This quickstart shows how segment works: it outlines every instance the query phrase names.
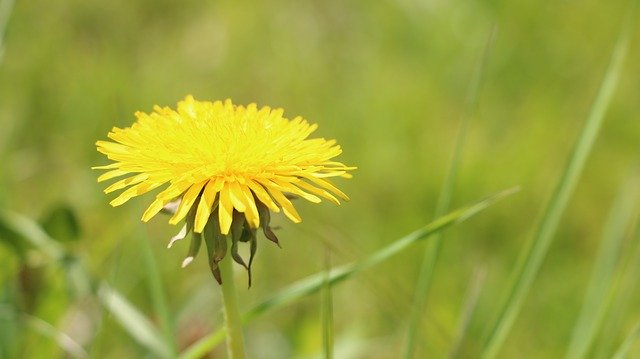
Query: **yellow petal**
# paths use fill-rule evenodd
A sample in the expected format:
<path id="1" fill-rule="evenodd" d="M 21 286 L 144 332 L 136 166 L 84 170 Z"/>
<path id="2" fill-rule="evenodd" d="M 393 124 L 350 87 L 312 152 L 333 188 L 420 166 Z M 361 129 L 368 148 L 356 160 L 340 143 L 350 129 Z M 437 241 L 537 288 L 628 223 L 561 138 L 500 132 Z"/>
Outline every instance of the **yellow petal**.
<path id="1" fill-rule="evenodd" d="M 115 169 L 120 167 L 121 165 L 122 164 L 115 162 L 117 163 L 112 163 L 108 165 L 98 166 L 94 166 L 90 168 L 92 169 L 101 169 L 105 170 L 110 169 Z"/>
<path id="2" fill-rule="evenodd" d="M 246 218 L 252 228 L 258 228 L 260 223 L 259 217 L 259 213 L 256 205 L 255 200 L 251 191 L 246 185 L 241 185 L 240 187 L 245 198 L 245 203 L 247 204 L 248 210 L 244 212 Z"/>
<path id="3" fill-rule="evenodd" d="M 126 202 L 130 199 L 136 196 L 143 194 L 152 190 L 163 184 L 161 183 L 155 183 L 143 182 L 129 188 L 120 194 L 120 195 L 110 202 L 113 207 L 118 206 Z"/>
<path id="4" fill-rule="evenodd" d="M 218 209 L 219 217 L 220 230 L 222 234 L 228 234 L 231 226 L 233 213 L 233 206 L 231 202 L 228 183 L 225 183 L 223 187 L 220 192 L 220 197 Z"/>
<path id="5" fill-rule="evenodd" d="M 280 211 L 280 209 L 274 202 L 270 196 L 262 185 L 248 178 L 247 183 L 248 187 L 251 189 L 258 199 L 270 209 L 276 213 Z"/>
<path id="6" fill-rule="evenodd" d="M 310 177 L 304 177 L 324 188 L 329 190 L 336 194 L 343 199 L 348 201 L 349 197 L 333 185 L 328 181 L 312 176 L 308 176 Z"/>
<path id="7" fill-rule="evenodd" d="M 205 187 L 198 206 L 194 226 L 194 233 L 202 233 L 205 226 L 213 209 L 214 202 L 221 185 L 222 181 L 218 179 L 209 181 Z"/>
<path id="8" fill-rule="evenodd" d="M 321 199 L 314 195 L 308 193 L 304 191 L 297 187 L 297 185 L 300 181 L 294 183 L 290 183 L 281 181 L 275 179 L 271 181 L 278 186 L 281 191 L 286 191 L 297 195 L 313 203 L 320 203 Z"/>
<path id="9" fill-rule="evenodd" d="M 285 215 L 295 223 L 301 222 L 301 218 L 295 209 L 293 205 L 281 192 L 274 188 L 268 187 L 269 192 L 282 208 Z"/>
<path id="10" fill-rule="evenodd" d="M 300 181 L 296 183 L 296 187 L 297 186 L 307 191 L 323 197 L 331 201 L 336 204 L 340 205 L 340 203 L 338 199 L 334 196 L 328 192 L 320 188 L 314 186 L 310 184 L 303 180 Z"/>
<path id="11" fill-rule="evenodd" d="M 104 193 L 109 193 L 126 187 L 135 184 L 139 183 L 149 178 L 149 175 L 146 173 L 140 173 L 140 174 L 120 180 L 109 186 L 104 190 Z"/>
<path id="12" fill-rule="evenodd" d="M 100 182 L 108 180 L 117 177 L 130 173 L 131 172 L 120 170 L 114 170 L 107 172 L 99 176 L 97 181 Z"/>
<path id="13" fill-rule="evenodd" d="M 164 200 L 156 198 L 151 204 L 145 211 L 141 219 L 143 222 L 147 222 L 158 213 L 161 211 L 165 204 L 166 204 Z"/>
<path id="14" fill-rule="evenodd" d="M 193 205 L 197 197 L 207 181 L 203 181 L 190 187 L 183 195 L 178 209 L 169 221 L 170 224 L 176 224 L 185 217 Z"/>
<path id="15" fill-rule="evenodd" d="M 238 212 L 245 212 L 246 206 L 244 199 L 245 198 L 243 194 L 237 181 L 234 181 L 229 183 L 228 187 L 229 189 L 230 200 L 234 207 Z"/>

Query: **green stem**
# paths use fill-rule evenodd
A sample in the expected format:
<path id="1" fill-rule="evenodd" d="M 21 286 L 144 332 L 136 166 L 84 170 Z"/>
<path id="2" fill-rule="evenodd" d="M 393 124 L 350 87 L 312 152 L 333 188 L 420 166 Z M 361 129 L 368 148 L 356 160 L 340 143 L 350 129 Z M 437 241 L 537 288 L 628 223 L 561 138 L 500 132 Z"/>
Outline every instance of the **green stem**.
<path id="1" fill-rule="evenodd" d="M 227 254 L 219 263 L 222 281 L 221 287 L 223 296 L 225 321 L 227 334 L 227 350 L 229 359 L 242 359 L 246 358 L 244 347 L 244 343 L 241 319 L 238 307 L 236 292 L 233 273 L 233 262 L 231 255 Z"/>

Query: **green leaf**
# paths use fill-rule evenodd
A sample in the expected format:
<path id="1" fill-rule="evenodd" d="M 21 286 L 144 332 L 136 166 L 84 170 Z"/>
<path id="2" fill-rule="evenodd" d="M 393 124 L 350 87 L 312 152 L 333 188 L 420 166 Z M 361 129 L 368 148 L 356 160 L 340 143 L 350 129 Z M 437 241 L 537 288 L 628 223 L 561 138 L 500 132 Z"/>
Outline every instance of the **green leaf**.
<path id="1" fill-rule="evenodd" d="M 40 222 L 43 229 L 48 233 L 50 237 L 62 242 L 75 241 L 80 238 L 80 227 L 79 222 L 72 208 L 66 205 L 58 205 L 49 211 Z"/>
<path id="2" fill-rule="evenodd" d="M 6 211 L 0 211 L 0 235 L 14 243 L 16 248 L 27 248 L 31 246 L 43 253 L 48 257 L 55 260 L 59 260 L 63 258 L 64 254 L 64 248 L 54 240 L 34 221 L 24 216 L 14 213 Z"/>
<path id="3" fill-rule="evenodd" d="M 519 188 L 513 188 L 498 193 L 474 204 L 457 210 L 437 219 L 423 227 L 395 241 L 386 247 L 372 254 L 361 261 L 341 266 L 330 271 L 328 278 L 325 272 L 318 273 L 296 282 L 255 306 L 243 315 L 243 322 L 247 322 L 269 311 L 283 307 L 306 296 L 317 292 L 326 285 L 333 285 L 347 279 L 363 270 L 370 268 L 390 258 L 422 240 L 437 232 L 466 220 L 487 208 L 500 200 L 517 192 Z M 183 359 L 192 359 L 199 358 L 208 352 L 225 338 L 224 327 L 215 332 L 203 338 L 188 348 L 179 357 Z"/>
<path id="4" fill-rule="evenodd" d="M 599 131 L 607 109 L 612 99 L 622 68 L 622 63 L 628 48 L 631 25 L 628 21 L 622 31 L 612 55 L 610 63 L 581 133 L 548 205 L 531 243 L 526 249 L 525 255 L 521 256 L 509 286 L 508 294 L 500 309 L 498 317 L 491 329 L 482 351 L 482 358 L 492 358 L 496 357 L 512 327 L 550 246 L 553 237 L 558 227 L 562 215 L 575 188 Z"/>

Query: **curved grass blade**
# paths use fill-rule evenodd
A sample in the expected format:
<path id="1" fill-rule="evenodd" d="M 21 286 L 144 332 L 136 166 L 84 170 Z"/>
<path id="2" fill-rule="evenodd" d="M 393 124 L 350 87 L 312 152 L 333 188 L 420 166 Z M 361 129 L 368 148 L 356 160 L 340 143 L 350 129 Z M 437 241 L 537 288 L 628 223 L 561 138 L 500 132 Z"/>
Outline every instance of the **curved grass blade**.
<path id="1" fill-rule="evenodd" d="M 333 285 L 347 279 L 361 271 L 372 267 L 390 258 L 418 242 L 437 232 L 466 220 L 499 201 L 517 192 L 520 188 L 516 187 L 505 190 L 469 206 L 457 210 L 439 218 L 419 229 L 395 241 L 386 247 L 372 254 L 363 260 L 338 267 L 331 270 L 327 280 L 325 272 L 315 274 L 296 282 L 255 306 L 243 315 L 243 322 L 246 323 L 268 311 L 283 307 L 301 298 L 319 291 L 326 283 Z M 203 338 L 188 348 L 179 356 L 183 359 L 195 359 L 203 356 L 223 340 L 225 336 L 224 327 Z"/>
<path id="2" fill-rule="evenodd" d="M 159 357 L 164 358 L 169 358 L 173 357 L 170 347 L 164 342 L 164 338 L 156 329 L 151 322 L 134 307 L 122 296 L 105 283 L 98 288 L 97 295 L 101 302 L 114 316 L 117 321 L 140 343 L 150 350 Z"/>
<path id="3" fill-rule="evenodd" d="M 622 64 L 629 45 L 631 21 L 628 21 L 621 32 L 611 58 L 611 61 L 585 124 L 548 206 L 526 253 L 519 261 L 515 271 L 516 275 L 511 280 L 507 297 L 500 309 L 498 317 L 490 331 L 482 352 L 482 358 L 492 358 L 496 357 L 517 317 L 525 298 L 529 291 L 550 245 L 559 223 L 560 219 L 575 188 L 594 143 L 604 118 L 605 113 L 612 99 L 622 68 Z"/>
<path id="4" fill-rule="evenodd" d="M 638 220 L 640 219 L 640 206 L 635 215 L 635 231 L 629 244 L 629 248 L 624 250 L 625 254 L 624 264 L 616 278 L 615 291 L 610 296 L 609 305 L 610 311 L 606 315 L 604 324 L 597 341 L 597 349 L 594 353 L 593 358 L 610 358 L 614 350 L 614 343 L 620 334 L 620 330 L 628 318 L 631 305 L 635 304 L 634 299 L 634 295 L 639 285 L 637 278 L 640 278 L 640 228 Z"/>
<path id="5" fill-rule="evenodd" d="M 613 359 L 624 359 L 628 357 L 628 352 L 630 351 L 631 347 L 636 340 L 640 337 L 640 323 L 637 323 L 633 329 L 627 337 L 623 342 L 612 358 Z"/>
<path id="6" fill-rule="evenodd" d="M 28 327 L 33 329 L 42 335 L 55 341 L 58 346 L 61 349 L 72 358 L 81 358 L 79 359 L 89 358 L 89 354 L 85 351 L 83 347 L 66 334 L 45 321 L 39 318 L 29 315 L 23 314 L 21 315 Z"/>
<path id="7" fill-rule="evenodd" d="M 594 267 L 579 317 L 574 329 L 567 353 L 566 358 L 571 359 L 576 359 L 585 357 L 592 344 L 595 337 L 603 322 L 609 302 L 607 298 L 612 296 L 616 286 L 612 285 L 616 268 L 620 258 L 622 245 L 625 238 L 626 229 L 631 225 L 637 212 L 633 210 L 637 205 L 639 192 L 638 177 L 633 177 L 622 187 L 610 212 L 604 231 L 602 241 Z"/>
<path id="8" fill-rule="evenodd" d="M 495 26 L 489 34 L 480 59 L 474 72 L 467 96 L 452 156 L 442 190 L 439 196 L 435 214 L 436 218 L 443 215 L 449 210 L 454 187 L 461 158 L 462 148 L 465 141 L 467 129 L 471 121 L 472 114 L 475 110 L 483 72 L 496 32 Z M 439 254 L 442 241 L 442 232 L 438 232 L 426 245 L 417 283 L 410 317 L 406 343 L 403 351 L 405 359 L 413 358 L 414 354 L 418 327 L 425 307 L 435 268 L 436 261 Z"/>
<path id="9" fill-rule="evenodd" d="M 475 271 L 464 301 L 463 312 L 460 318 L 457 331 L 448 357 L 452 359 L 460 357 L 460 352 L 467 335 L 473 314 L 476 308 L 480 293 L 486 277 L 486 269 L 482 268 Z"/>

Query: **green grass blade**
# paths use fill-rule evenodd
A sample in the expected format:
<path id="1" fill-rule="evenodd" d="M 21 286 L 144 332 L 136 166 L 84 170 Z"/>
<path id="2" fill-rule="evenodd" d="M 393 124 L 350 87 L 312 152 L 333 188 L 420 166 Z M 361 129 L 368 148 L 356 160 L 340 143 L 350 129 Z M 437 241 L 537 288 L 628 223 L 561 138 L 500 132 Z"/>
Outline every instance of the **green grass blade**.
<path id="1" fill-rule="evenodd" d="M 76 257 L 45 232 L 38 223 L 27 217 L 7 211 L 0 211 L 0 233 L 13 236 L 15 240 L 25 241 L 67 271 L 67 278 L 81 284 L 77 291 L 82 294 L 87 292 L 86 287 L 92 287 L 92 283 L 97 283 L 80 264 Z M 171 357 L 171 350 L 164 342 L 164 338 L 139 310 L 132 305 L 121 295 L 105 283 L 100 286 L 97 295 L 102 304 L 116 317 L 125 330 L 142 345 L 159 357 Z"/>
<path id="2" fill-rule="evenodd" d="M 610 358 L 613 351 L 615 341 L 620 334 L 619 330 L 623 327 L 629 316 L 630 305 L 634 303 L 634 296 L 639 285 L 637 278 L 640 278 L 640 226 L 638 226 L 640 215 L 640 206 L 636 208 L 635 219 L 635 233 L 629 243 L 629 248 L 624 250 L 625 256 L 624 263 L 617 276 L 615 285 L 616 289 L 615 294 L 610 295 L 610 311 L 606 315 L 604 324 L 597 342 L 597 349 L 594 354 L 593 358 Z"/>
<path id="3" fill-rule="evenodd" d="M 4 35 L 13 6 L 14 0 L 0 0 L 0 62 L 1 64 L 4 56 Z"/>
<path id="4" fill-rule="evenodd" d="M 98 289 L 97 294 L 100 301 L 113 315 L 118 322 L 140 343 L 150 350 L 155 356 L 163 358 L 169 358 L 173 357 L 170 347 L 165 343 L 164 338 L 147 318 L 143 315 L 122 296 L 117 292 L 109 287 L 107 284 L 103 283 Z"/>
<path id="5" fill-rule="evenodd" d="M 517 192 L 519 188 L 515 187 L 498 193 L 474 204 L 455 211 L 441 217 L 421 228 L 392 243 L 386 247 L 374 253 L 361 261 L 341 266 L 330 271 L 328 283 L 333 285 L 344 280 L 361 271 L 374 266 L 390 258 L 423 239 L 439 231 L 464 221 L 482 211 L 500 200 Z M 318 273 L 296 282 L 255 306 L 242 316 L 245 323 L 266 312 L 282 307 L 308 295 L 318 292 L 327 281 L 325 273 Z M 223 328 L 203 338 L 188 348 L 179 356 L 183 359 L 194 359 L 200 357 L 208 352 L 224 339 L 224 329 Z"/>
<path id="6" fill-rule="evenodd" d="M 467 130 L 471 121 L 472 114 L 475 110 L 483 72 L 496 31 L 495 26 L 489 35 L 480 60 L 475 69 L 469 89 L 460 123 L 460 128 L 456 138 L 454 149 L 442 190 L 440 194 L 436 209 L 435 218 L 443 215 L 449 210 L 454 187 L 461 158 L 462 148 L 465 141 Z M 414 357 L 416 340 L 418 329 L 424 310 L 435 267 L 436 261 L 439 254 L 442 241 L 442 232 L 438 232 L 433 239 L 426 244 L 417 284 L 408 327 L 407 340 L 403 351 L 405 359 Z"/>
<path id="7" fill-rule="evenodd" d="M 460 318 L 457 331 L 448 357 L 452 359 L 460 357 L 460 352 L 467 336 L 472 317 L 475 311 L 480 294 L 486 275 L 486 269 L 476 270 L 472 279 L 470 286 L 466 295 L 463 307 L 463 312 Z"/>
<path id="8" fill-rule="evenodd" d="M 82 346 L 75 341 L 70 337 L 42 319 L 33 316 L 22 314 L 21 316 L 28 327 L 44 336 L 53 340 L 59 347 L 61 349 L 72 358 L 89 358 L 89 356 Z"/>
<path id="9" fill-rule="evenodd" d="M 637 177 L 633 177 L 622 187 L 610 212 L 603 235 L 602 242 L 598 255 L 579 317 L 574 329 L 566 357 L 570 359 L 584 358 L 590 348 L 596 335 L 602 324 L 608 305 L 607 299 L 615 288 L 612 284 L 614 275 L 620 256 L 626 230 L 633 221 L 635 216 L 634 209 L 637 205 L 637 200 L 640 189 Z"/>
<path id="10" fill-rule="evenodd" d="M 321 306 L 323 334 L 323 341 L 324 357 L 327 359 L 332 359 L 333 357 L 334 338 L 333 331 L 333 311 L 332 286 L 329 280 L 331 267 L 330 266 L 330 261 L 328 249 L 325 255 L 325 275 L 322 290 L 322 301 Z"/>
<path id="11" fill-rule="evenodd" d="M 526 254 L 518 264 L 513 279 L 509 285 L 509 292 L 506 300 L 500 310 L 498 318 L 490 332 L 482 353 L 482 358 L 494 358 L 498 353 L 516 319 L 517 315 L 545 257 L 562 215 L 578 181 L 603 121 L 604 116 L 613 96 L 622 69 L 622 65 L 629 43 L 630 23 L 627 23 L 620 35 L 612 55 L 610 63 L 593 105 L 589 113 L 585 124 L 548 206 L 545 212 Z"/>
<path id="12" fill-rule="evenodd" d="M 174 321 L 167 304 L 167 298 L 161 276 L 156 259 L 148 240 L 145 236 L 140 236 L 141 247 L 144 257 L 145 266 L 148 272 L 149 288 L 155 314 L 159 317 L 160 325 L 164 335 L 164 340 L 170 348 L 172 357 L 176 356 L 177 348 L 174 331 Z"/>
<path id="13" fill-rule="evenodd" d="M 635 325 L 635 326 L 627 337 L 623 342 L 612 358 L 613 359 L 624 359 L 628 357 L 627 355 L 633 344 L 640 336 L 640 323 Z"/>

